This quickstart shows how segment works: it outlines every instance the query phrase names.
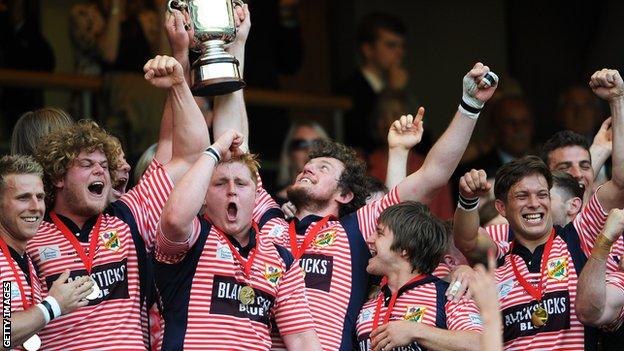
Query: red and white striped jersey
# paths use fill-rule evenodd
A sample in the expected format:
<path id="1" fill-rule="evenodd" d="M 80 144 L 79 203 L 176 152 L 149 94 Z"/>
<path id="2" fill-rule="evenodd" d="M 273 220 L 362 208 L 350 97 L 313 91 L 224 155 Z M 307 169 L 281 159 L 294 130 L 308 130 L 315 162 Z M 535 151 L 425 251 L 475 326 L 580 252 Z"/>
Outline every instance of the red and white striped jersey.
<path id="1" fill-rule="evenodd" d="M 146 310 L 140 308 L 141 301 L 138 257 L 131 231 L 136 227 L 149 251 L 154 246 L 156 226 L 164 205 L 173 186 L 172 181 L 162 166 L 158 165 L 148 176 L 144 177 L 140 183 L 107 209 L 103 215 L 98 237 L 91 275 L 102 291 L 100 296 L 84 307 L 50 322 L 40 334 L 43 350 L 145 350 L 148 332 L 146 321 Z M 70 280 L 87 274 L 85 267 L 73 246 L 50 219 L 47 215 L 35 238 L 28 243 L 27 251 L 38 270 L 45 294 L 55 279 L 66 269 L 70 269 Z M 89 236 L 97 216 L 89 220 L 82 229 L 77 226 L 59 213 L 59 217 L 71 231 L 76 234 L 85 253 L 89 250 Z"/>
<path id="2" fill-rule="evenodd" d="M 606 281 L 607 286 L 612 286 L 620 290 L 620 294 L 624 295 L 624 271 L 617 271 L 619 272 L 614 272 L 608 275 Z M 615 320 L 605 327 L 605 330 L 612 331 L 616 330 L 624 325 L 624 306 L 621 307 L 618 317 Z"/>
<path id="3" fill-rule="evenodd" d="M 11 313 L 24 310 L 22 296 L 14 274 L 8 260 L 12 260 L 19 275 L 20 282 L 23 287 L 28 307 L 31 307 L 41 302 L 42 298 L 42 293 L 39 279 L 36 274 L 32 261 L 28 259 L 28 255 L 24 255 L 24 260 L 20 264 L 12 257 L 6 257 L 0 250 L 0 279 L 2 292 L 0 300 L 4 309 L 5 304 L 10 307 Z M 5 289 L 4 291 L 5 284 L 10 284 L 10 301 L 5 301 L 4 298 Z M 20 268 L 25 262 L 29 270 L 29 280 L 24 271 Z M 19 350 L 24 349 L 14 344 L 12 349 Z"/>
<path id="4" fill-rule="evenodd" d="M 590 199 L 590 200 L 583 210 L 576 216 L 572 222 L 581 241 L 581 247 L 586 255 L 589 256 L 597 238 L 603 227 L 608 213 L 604 211 L 596 195 L 600 188 L 599 188 Z M 498 258 L 501 258 L 509 252 L 510 245 L 513 238 L 510 234 L 511 230 L 508 224 L 500 224 L 489 226 L 484 228 L 497 247 L 497 252 Z M 607 272 L 612 272 L 617 271 L 620 258 L 624 251 L 624 241 L 621 236 L 612 247 L 612 253 L 607 261 Z"/>
<path id="5" fill-rule="evenodd" d="M 401 288 L 390 317 L 390 321 L 406 320 L 444 329 L 482 332 L 482 326 L 481 319 L 477 308 L 473 301 L 464 299 L 458 302 L 448 301 L 444 295 L 449 284 L 433 276 L 429 276 L 424 279 Z M 373 329 L 374 321 L 378 299 L 378 295 L 364 303 L 357 320 L 357 337 L 360 351 L 371 351 L 371 344 L 370 335 Z M 384 293 L 384 301 L 379 312 L 379 326 L 386 314 L 392 293 L 388 288 L 384 287 L 380 293 Z M 416 342 L 406 345 L 393 350 L 427 350 Z"/>
<path id="6" fill-rule="evenodd" d="M 314 326 L 305 292 L 302 272 L 288 251 L 268 240 L 266 234 L 257 235 L 251 230 L 249 245 L 243 248 L 232 238 L 228 239 L 244 257 L 245 262 L 254 256 L 249 276 L 245 275 L 243 268 L 232 252 L 225 236 L 203 218 L 195 218 L 193 226 L 192 240 L 187 247 L 169 245 L 159 235 L 156 252 L 156 280 L 163 306 L 165 324 L 162 350 L 269 350 L 271 346 L 271 320 L 274 319 L 281 334 L 286 335 L 314 330 Z M 239 299 L 239 292 L 246 286 L 252 287 L 256 295 L 251 304 L 244 304 Z"/>
<path id="7" fill-rule="evenodd" d="M 362 304 L 366 301 L 369 284 L 369 279 L 366 269 L 371 254 L 365 241 L 376 229 L 378 217 L 385 208 L 400 202 L 397 188 L 393 188 L 390 192 L 380 199 L 364 206 L 353 213 L 336 220 L 329 220 L 317 235 L 301 257 L 299 263 L 305 275 L 306 292 L 318 336 L 324 350 L 350 350 L 352 345 L 351 339 L 355 331 L 355 322 Z M 279 207 L 265 190 L 259 187 L 254 212 L 254 219 L 259 222 L 265 222 L 262 232 L 267 234 L 270 240 L 290 249 L 289 224 L 279 216 L 271 217 L 270 213 Z M 297 236 L 297 245 L 302 245 L 306 233 L 322 218 L 312 215 L 295 221 Z"/>

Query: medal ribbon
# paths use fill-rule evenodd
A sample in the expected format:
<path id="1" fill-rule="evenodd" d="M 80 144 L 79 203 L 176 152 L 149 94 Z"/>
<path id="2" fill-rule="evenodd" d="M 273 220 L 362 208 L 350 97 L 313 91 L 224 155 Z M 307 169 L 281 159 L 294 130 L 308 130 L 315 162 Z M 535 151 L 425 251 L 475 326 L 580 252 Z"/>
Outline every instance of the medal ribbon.
<path id="1" fill-rule="evenodd" d="M 410 280 L 395 292 L 392 295 L 383 321 L 383 325 L 388 323 L 396 301 L 399 295 L 399 292 L 406 286 L 416 282 L 423 279 L 428 275 L 420 274 Z M 373 322 L 373 326 L 372 330 L 376 330 L 378 328 L 382 305 L 384 300 L 384 296 L 383 289 L 387 284 L 387 277 L 382 278 L 381 287 L 382 290 L 379 294 L 374 317 Z"/>
<path id="2" fill-rule="evenodd" d="M 23 309 L 25 310 L 34 304 L 34 293 L 35 292 L 31 290 L 34 289 L 34 273 L 31 268 L 31 264 L 28 264 L 28 269 L 30 274 L 31 298 L 33 301 L 29 302 L 26 298 L 26 295 L 24 287 L 21 281 L 19 272 L 12 257 L 7 244 L 1 237 L 0 239 L 0 248 L 2 251 L 8 262 L 14 277 L 18 286 L 19 291 L 22 299 Z M 26 262 L 28 263 L 28 257 Z"/>
<path id="3" fill-rule="evenodd" d="M 520 274 L 515 261 L 513 255 L 510 255 L 510 259 L 513 271 L 516 278 L 525 291 L 528 293 L 539 302 L 540 304 L 543 296 L 543 290 L 542 281 L 543 273 L 546 267 L 547 262 L 553 243 L 555 235 L 555 230 L 553 228 L 544 248 L 541 260 L 541 266 L 540 275 L 538 283 L 537 288 L 535 287 L 526 280 Z M 510 249 L 510 254 L 513 249 L 514 242 L 512 242 Z"/>
<path id="4" fill-rule="evenodd" d="M 55 212 L 50 212 L 50 216 L 53 222 L 61 232 L 69 241 L 72 245 L 83 263 L 88 274 L 90 275 L 91 273 L 93 261 L 95 257 L 95 250 L 98 240 L 98 236 L 103 215 L 99 214 L 96 222 L 90 233 L 89 253 L 88 257 L 84 251 L 81 244 L 75 236 L 60 219 Z"/>
<path id="5" fill-rule="evenodd" d="M 311 243 L 313 239 L 327 223 L 329 219 L 333 217 L 332 214 L 324 217 L 315 224 L 309 231 L 306 235 L 302 244 L 300 247 L 297 244 L 297 236 L 294 219 L 290 222 L 289 227 L 289 232 L 291 251 L 295 259 L 299 259 Z"/>
<path id="6" fill-rule="evenodd" d="M 221 230 L 216 227 L 214 227 L 217 231 L 220 236 L 225 240 L 229 247 L 232 253 L 238 262 L 243 268 L 243 272 L 246 278 L 250 280 L 250 274 L 251 268 L 257 252 L 257 245 L 253 248 L 249 254 L 249 258 L 245 261 L 236 248 L 232 245 L 230 241 Z M 252 226 L 255 231 L 257 237 L 259 234 L 259 230 L 257 224 L 254 222 L 252 222 Z"/>

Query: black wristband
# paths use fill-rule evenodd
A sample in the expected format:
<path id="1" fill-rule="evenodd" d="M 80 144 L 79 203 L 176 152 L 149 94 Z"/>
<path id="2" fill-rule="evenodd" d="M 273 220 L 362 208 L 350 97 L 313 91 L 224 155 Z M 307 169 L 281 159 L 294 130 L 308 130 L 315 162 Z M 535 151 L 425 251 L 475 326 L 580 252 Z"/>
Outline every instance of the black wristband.
<path id="1" fill-rule="evenodd" d="M 479 201 L 479 197 L 470 199 L 463 197 L 460 192 L 459 197 L 458 206 L 463 209 L 467 211 L 473 210 L 474 209 L 478 207 Z"/>
<path id="2" fill-rule="evenodd" d="M 204 151 L 211 154 L 215 157 L 216 157 L 217 163 L 219 163 L 221 159 L 221 157 L 217 151 L 211 146 Z"/>
<path id="3" fill-rule="evenodd" d="M 460 99 L 460 106 L 464 109 L 470 113 L 476 114 L 480 113 L 482 109 L 473 107 L 467 104 L 463 99 Z"/>
<path id="4" fill-rule="evenodd" d="M 52 308 L 52 307 L 48 301 L 42 300 L 41 303 L 46 309 L 48 311 L 49 319 L 49 320 L 53 320 L 55 317 L 54 312 Z"/>

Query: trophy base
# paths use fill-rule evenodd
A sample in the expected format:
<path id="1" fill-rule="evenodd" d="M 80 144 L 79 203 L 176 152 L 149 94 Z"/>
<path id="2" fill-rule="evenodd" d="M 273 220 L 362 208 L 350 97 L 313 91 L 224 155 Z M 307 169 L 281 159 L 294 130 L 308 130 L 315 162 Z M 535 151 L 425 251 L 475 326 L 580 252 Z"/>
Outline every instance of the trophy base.
<path id="1" fill-rule="evenodd" d="M 243 88 L 245 83 L 240 76 L 237 60 L 227 59 L 221 62 L 214 60 L 209 60 L 213 62 L 200 62 L 192 69 L 192 86 L 191 90 L 194 96 L 212 96 L 228 94 Z"/>

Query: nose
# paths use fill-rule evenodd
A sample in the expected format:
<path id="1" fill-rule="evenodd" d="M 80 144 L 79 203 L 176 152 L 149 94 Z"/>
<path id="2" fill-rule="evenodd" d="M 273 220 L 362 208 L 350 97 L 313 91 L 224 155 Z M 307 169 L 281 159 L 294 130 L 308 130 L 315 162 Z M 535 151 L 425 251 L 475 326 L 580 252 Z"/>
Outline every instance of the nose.
<path id="1" fill-rule="evenodd" d="M 373 233 L 366 239 L 366 243 L 370 246 L 374 245 L 376 238 L 376 233 Z"/>
<path id="2" fill-rule="evenodd" d="M 131 166 L 124 160 L 123 160 L 121 165 L 120 170 L 124 172 L 130 172 L 131 168 Z"/>
<path id="3" fill-rule="evenodd" d="M 569 174 L 571 175 L 578 181 L 582 179 L 582 173 L 579 167 L 577 166 L 572 166 L 569 170 Z"/>
<path id="4" fill-rule="evenodd" d="M 529 197 L 527 206 L 531 208 L 536 208 L 540 206 L 539 198 L 538 198 L 537 194 L 531 194 Z"/>
<path id="5" fill-rule="evenodd" d="M 304 174 L 307 173 L 314 174 L 314 169 L 315 169 L 313 164 L 309 162 L 307 162 L 304 166 L 302 171 Z"/>
<path id="6" fill-rule="evenodd" d="M 104 169 L 101 164 L 96 162 L 93 167 L 93 172 L 98 174 L 103 173 L 104 173 Z"/>
<path id="7" fill-rule="evenodd" d="M 30 199 L 29 204 L 29 210 L 34 211 L 44 212 L 45 210 L 45 203 L 43 199 L 42 198 L 38 198 L 37 195 L 33 195 Z"/>
<path id="8" fill-rule="evenodd" d="M 227 191 L 228 195 L 232 196 L 237 194 L 236 189 L 236 185 L 233 181 L 229 181 L 231 182 L 228 182 L 228 186 Z"/>

